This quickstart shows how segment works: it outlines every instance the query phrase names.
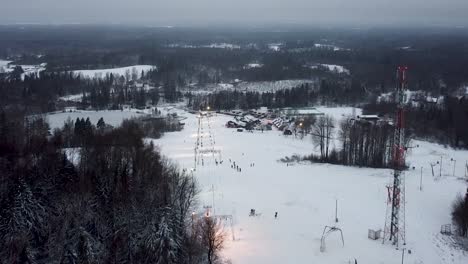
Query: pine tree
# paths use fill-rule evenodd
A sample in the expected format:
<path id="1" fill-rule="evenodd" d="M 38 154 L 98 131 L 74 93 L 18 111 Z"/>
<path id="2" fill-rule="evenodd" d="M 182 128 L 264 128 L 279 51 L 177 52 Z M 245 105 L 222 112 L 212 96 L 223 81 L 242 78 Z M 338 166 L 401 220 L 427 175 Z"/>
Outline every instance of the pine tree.
<path id="1" fill-rule="evenodd" d="M 163 264 L 167 264 L 178 263 L 178 258 L 181 246 L 181 240 L 177 233 L 176 229 L 171 218 L 168 213 L 164 213 L 160 220 L 158 224 L 152 224 L 147 228 L 146 233 L 143 240 L 146 258 L 150 263 Z"/>
<path id="2" fill-rule="evenodd" d="M 102 130 L 103 129 L 104 129 L 106 125 L 102 116 L 98 121 L 96 127 L 97 125 L 97 128 Z"/>

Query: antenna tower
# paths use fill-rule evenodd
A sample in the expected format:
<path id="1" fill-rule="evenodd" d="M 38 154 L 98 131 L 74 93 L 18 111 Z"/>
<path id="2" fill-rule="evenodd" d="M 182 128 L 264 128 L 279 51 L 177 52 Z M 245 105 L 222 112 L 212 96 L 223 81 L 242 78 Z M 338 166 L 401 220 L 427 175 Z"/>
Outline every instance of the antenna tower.
<path id="1" fill-rule="evenodd" d="M 398 247 L 401 238 L 404 246 L 406 244 L 405 229 L 405 187 L 403 173 L 405 165 L 405 150 L 406 152 L 405 141 L 404 93 L 407 88 L 407 72 L 408 68 L 405 66 L 399 66 L 397 70 L 397 89 L 395 95 L 396 109 L 394 139 L 392 148 L 394 175 L 392 185 L 387 186 L 388 194 L 388 202 L 385 225 L 384 232 L 383 243 L 388 240 Z"/>

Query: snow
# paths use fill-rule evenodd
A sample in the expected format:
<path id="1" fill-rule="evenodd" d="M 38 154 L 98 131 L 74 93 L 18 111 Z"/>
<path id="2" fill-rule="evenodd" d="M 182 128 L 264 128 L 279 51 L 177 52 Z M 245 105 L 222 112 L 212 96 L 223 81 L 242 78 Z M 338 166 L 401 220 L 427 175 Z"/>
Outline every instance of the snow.
<path id="1" fill-rule="evenodd" d="M 66 101 L 76 102 L 80 102 L 82 101 L 83 93 L 78 93 L 80 94 L 75 94 L 63 96 L 64 97 L 59 97 L 59 100 Z"/>
<path id="2" fill-rule="evenodd" d="M 344 49 L 334 45 L 328 44 L 315 43 L 314 46 L 315 48 L 328 49 L 335 51 L 348 50 L 350 49 Z"/>
<path id="3" fill-rule="evenodd" d="M 241 90 L 265 92 L 270 91 L 270 92 L 285 89 L 287 89 L 299 86 L 306 83 L 312 84 L 316 81 L 315 80 L 305 79 L 300 79 L 296 80 L 284 80 L 274 81 L 252 82 L 243 82 L 238 84 L 237 89 Z"/>
<path id="4" fill-rule="evenodd" d="M 214 152 L 203 154 L 204 166 L 197 165 L 194 174 L 200 185 L 200 206 L 211 205 L 214 197 L 214 212 L 218 215 L 233 215 L 235 241 L 228 240 L 222 255 L 234 263 L 348 263 L 355 258 L 361 263 L 400 263 L 401 253 L 393 245 L 367 239 L 368 228 L 383 228 L 385 219 L 387 191 L 386 186 L 392 178 L 392 170 L 338 166 L 326 164 L 294 163 L 291 167 L 277 160 L 294 154 L 305 155 L 317 151 L 309 138 L 300 139 L 293 136 L 284 136 L 277 130 L 250 133 L 237 131 L 224 126 L 232 117 L 221 115 L 201 119 L 204 148 Z M 408 152 L 408 163 L 416 168 L 405 171 L 406 187 L 406 205 L 407 249 L 411 249 L 411 254 L 405 253 L 405 263 L 443 264 L 448 263 L 468 263 L 468 255 L 452 246 L 449 238 L 439 233 L 441 225 L 450 223 L 450 206 L 457 194 L 465 192 L 466 184 L 460 178 L 464 173 L 464 163 L 468 156 L 468 151 L 459 151 L 423 141 L 413 141 L 412 145 L 420 145 Z M 177 162 L 182 168 L 194 168 L 194 147 L 197 140 L 198 120 L 196 115 L 173 109 L 186 118 L 184 130 L 165 134 L 163 138 L 153 141 L 163 154 Z M 344 248 L 336 233 L 326 239 L 326 252 L 320 252 L 320 238 L 325 225 L 334 225 L 335 199 L 338 199 L 338 227 L 342 228 L 345 242 Z M 348 115 L 361 113 L 360 109 L 317 107 L 318 111 L 331 115 L 338 120 Z M 429 163 L 439 161 L 442 154 L 443 160 L 442 178 L 431 176 Z M 242 173 L 231 168 L 229 158 L 242 168 Z M 423 190 L 419 191 L 420 171 L 423 166 Z M 247 216 L 253 207 L 261 215 L 254 217 Z M 450 158 L 457 159 L 454 178 Z M 225 161 L 220 165 L 215 165 L 215 159 Z M 231 238 L 231 231 L 227 225 L 225 230 Z M 272 216 L 278 211 L 278 220 Z M 248 165 L 255 162 L 254 168 Z"/>
<path id="5" fill-rule="evenodd" d="M 61 150 L 63 151 L 63 152 L 67 157 L 67 158 L 73 165 L 78 166 L 80 161 L 81 156 L 80 154 L 81 148 L 65 148 Z"/>
<path id="6" fill-rule="evenodd" d="M 283 45 L 283 43 L 270 43 L 269 45 L 268 43 L 268 48 L 273 51 L 277 52 L 281 50 L 281 48 Z"/>
<path id="7" fill-rule="evenodd" d="M 231 50 L 236 49 L 240 49 L 241 47 L 240 45 L 229 43 L 213 43 L 205 45 L 194 45 L 188 44 L 175 43 L 167 45 L 167 47 L 174 48 L 185 48 L 189 49 L 204 48 L 208 48 L 227 49 Z"/>
<path id="8" fill-rule="evenodd" d="M 3 72 L 7 71 L 7 68 L 8 64 L 12 62 L 13 61 L 5 60 L 0 59 L 0 73 Z"/>
<path id="9" fill-rule="evenodd" d="M 240 49 L 241 47 L 239 45 L 227 43 L 213 43 L 208 45 L 202 46 L 205 47 L 211 48 L 228 49 Z"/>
<path id="10" fill-rule="evenodd" d="M 151 70 L 156 68 L 156 66 L 148 65 L 135 65 L 133 66 L 124 67 L 116 68 L 103 69 L 91 70 L 76 70 L 72 72 L 77 75 L 81 75 L 84 78 L 102 78 L 106 77 L 107 74 L 111 74 L 116 75 L 125 76 L 125 75 L 127 71 L 130 75 L 130 79 L 133 72 L 131 71 L 136 70 L 139 79 L 141 76 L 141 72 L 147 72 Z"/>
<path id="11" fill-rule="evenodd" d="M 329 64 L 319 64 L 319 65 L 328 69 L 328 71 L 339 73 L 350 74 L 350 71 L 343 66 L 339 65 Z M 318 67 L 317 66 L 313 66 L 310 68 L 314 69 Z"/>
<path id="12" fill-rule="evenodd" d="M 403 50 L 409 50 L 413 48 L 410 46 L 401 46 L 403 47 L 399 47 L 398 49 Z"/>
<path id="13" fill-rule="evenodd" d="M 11 64 L 12 61 L 2 60 L 0 60 L 0 72 L 12 72 L 16 66 L 21 66 L 24 72 L 25 73 L 21 74 L 21 79 L 24 80 L 24 77 L 27 75 L 37 74 L 45 70 L 47 65 L 47 63 L 42 63 L 38 65 L 21 65 Z"/>
<path id="14" fill-rule="evenodd" d="M 184 91 L 188 91 L 194 94 L 206 94 L 222 90 L 252 91 L 263 92 L 273 92 L 279 90 L 288 89 L 296 87 L 306 83 L 310 84 L 311 90 L 314 86 L 313 85 L 317 80 L 307 79 L 287 80 L 271 81 L 249 82 L 242 82 L 236 79 L 235 81 L 236 85 L 226 83 L 222 83 L 210 85 L 207 85 L 202 88 L 194 90 L 192 89 L 187 89 Z"/>
<path id="15" fill-rule="evenodd" d="M 245 64 L 244 69 L 260 68 L 263 67 L 263 64 L 257 63 L 250 63 L 246 65 Z"/>
<path id="16" fill-rule="evenodd" d="M 85 119 L 89 117 L 92 124 L 96 125 L 96 124 L 101 117 L 104 119 L 105 123 L 114 126 L 119 126 L 123 120 L 128 119 L 135 117 L 142 116 L 149 114 L 148 109 L 142 110 L 131 109 L 129 110 L 113 110 L 91 111 L 79 110 L 72 112 L 59 112 L 49 113 L 45 115 L 49 123 L 51 130 L 62 127 L 69 117 L 73 122 L 78 118 L 83 118 Z"/>

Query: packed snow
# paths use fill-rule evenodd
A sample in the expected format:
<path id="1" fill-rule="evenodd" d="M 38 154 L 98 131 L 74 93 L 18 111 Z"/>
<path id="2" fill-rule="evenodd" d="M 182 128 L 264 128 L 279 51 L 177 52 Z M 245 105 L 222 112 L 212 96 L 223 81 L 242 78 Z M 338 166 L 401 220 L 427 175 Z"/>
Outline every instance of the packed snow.
<path id="1" fill-rule="evenodd" d="M 118 75 L 121 76 L 125 76 L 128 74 L 130 79 L 131 77 L 132 79 L 132 72 L 136 72 L 137 78 L 141 78 L 141 73 L 143 72 L 147 72 L 156 68 L 156 66 L 148 65 L 136 65 L 132 66 L 116 68 L 105 69 L 87 70 L 77 70 L 73 71 L 74 74 L 82 76 L 84 78 L 104 78 L 108 75 L 112 74 L 116 76 Z"/>
<path id="2" fill-rule="evenodd" d="M 338 166 L 326 164 L 296 163 L 288 165 L 277 160 L 294 154 L 305 155 L 317 151 L 309 136 L 303 139 L 287 136 L 276 130 L 260 132 L 239 132 L 224 126 L 233 117 L 222 115 L 204 116 L 199 120 L 197 116 L 177 109 L 171 109 L 186 118 L 184 130 L 165 134 L 163 138 L 153 141 L 162 152 L 188 171 L 195 167 L 194 176 L 200 184 L 200 206 L 212 206 L 214 215 L 232 215 L 234 219 L 233 230 L 226 224 L 225 231 L 229 237 L 222 257 L 235 264 L 264 263 L 353 263 L 355 258 L 358 263 L 400 263 L 402 251 L 387 243 L 383 245 L 381 240 L 374 241 L 367 238 L 368 229 L 383 228 L 387 204 L 387 188 L 392 176 L 392 170 Z M 405 263 L 443 264 L 448 263 L 468 263 L 468 254 L 457 248 L 451 238 L 440 234 L 441 225 L 451 223 L 450 212 L 452 202 L 457 194 L 464 193 L 467 185 L 463 178 L 465 161 L 468 157 L 468 151 L 459 151 L 423 141 L 412 141 L 414 146 L 408 154 L 409 170 L 405 172 L 406 186 L 406 218 L 407 250 L 411 250 L 411 254 L 405 253 Z M 320 239 L 325 225 L 340 227 L 344 233 L 344 248 L 337 233 L 327 237 L 325 252 L 320 252 Z M 339 120 L 345 116 L 360 113 L 360 109 L 346 108 L 328 108 L 322 107 L 317 109 Z M 431 173 L 430 165 L 442 158 L 442 177 Z M 193 152 L 197 139 L 204 144 L 197 152 Z M 338 200 L 338 223 L 335 223 L 335 200 Z M 420 170 L 421 166 L 423 170 L 422 190 L 420 190 Z M 241 172 L 231 167 L 234 162 L 241 168 Z M 251 209 L 256 209 L 256 216 L 248 216 Z M 455 165 L 450 159 L 458 160 Z M 278 218 L 273 217 L 278 211 Z"/>

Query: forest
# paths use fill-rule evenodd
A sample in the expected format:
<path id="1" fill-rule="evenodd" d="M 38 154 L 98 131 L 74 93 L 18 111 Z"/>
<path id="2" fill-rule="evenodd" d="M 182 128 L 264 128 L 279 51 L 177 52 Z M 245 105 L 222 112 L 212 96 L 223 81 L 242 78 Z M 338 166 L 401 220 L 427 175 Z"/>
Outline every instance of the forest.
<path id="1" fill-rule="evenodd" d="M 143 129 L 134 121 L 125 121 L 121 127 L 107 129 L 102 119 L 95 125 L 86 120 L 69 121 L 65 126 L 50 133 L 48 124 L 41 118 L 26 118 L 16 112 L 1 111 L 0 116 L 0 205 L 0 263 L 201 263 L 214 261 L 222 244 L 223 236 L 219 234 L 220 227 L 210 218 L 202 218 L 194 223 L 192 208 L 196 205 L 197 183 L 187 172 L 182 171 L 156 151 L 153 145 L 143 143 Z"/>

